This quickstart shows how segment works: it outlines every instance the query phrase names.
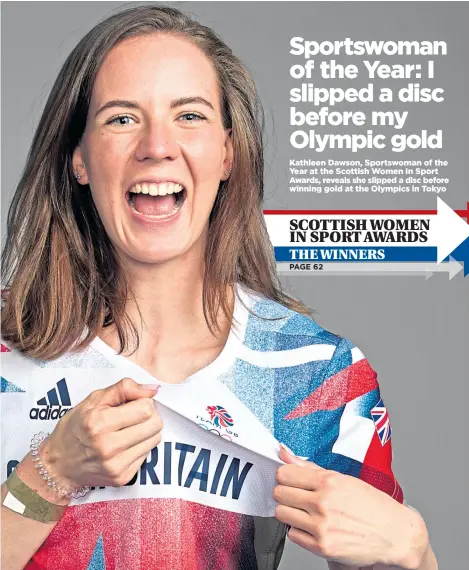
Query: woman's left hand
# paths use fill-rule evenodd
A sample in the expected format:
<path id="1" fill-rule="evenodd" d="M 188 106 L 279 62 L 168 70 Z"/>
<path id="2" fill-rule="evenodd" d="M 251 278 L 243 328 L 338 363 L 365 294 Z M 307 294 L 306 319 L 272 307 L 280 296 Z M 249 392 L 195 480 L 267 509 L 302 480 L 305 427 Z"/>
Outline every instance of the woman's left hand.
<path id="1" fill-rule="evenodd" d="M 406 568 L 418 568 L 428 546 L 428 536 L 425 523 L 418 513 L 399 503 L 393 498 L 360 479 L 322 468 L 311 462 L 302 460 L 282 448 L 278 456 L 289 465 L 281 465 L 277 471 L 277 484 L 274 489 L 274 498 L 278 504 L 275 513 L 277 520 L 292 526 L 287 535 L 293 542 L 327 560 L 360 567 L 381 564 Z"/>

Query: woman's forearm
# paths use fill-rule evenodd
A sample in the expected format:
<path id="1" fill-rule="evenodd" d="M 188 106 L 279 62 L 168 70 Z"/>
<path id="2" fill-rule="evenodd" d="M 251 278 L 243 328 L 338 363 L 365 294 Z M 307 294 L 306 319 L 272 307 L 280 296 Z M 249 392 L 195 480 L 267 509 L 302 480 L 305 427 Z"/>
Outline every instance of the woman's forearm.
<path id="1" fill-rule="evenodd" d="M 429 544 L 427 551 L 423 557 L 421 562 L 418 566 L 414 566 L 412 570 L 438 570 L 438 564 L 436 558 L 430 545 Z M 377 564 L 372 567 L 368 568 L 360 568 L 356 570 L 401 570 L 405 567 L 401 566 L 392 566 L 380 564 Z M 355 570 L 345 566 L 339 566 L 337 567 L 332 567 L 331 570 Z M 406 566 L 405 569 L 410 569 L 412 566 Z"/>
<path id="2" fill-rule="evenodd" d="M 418 566 L 406 566 L 405 569 L 420 570 L 438 570 L 438 564 L 436 558 L 430 545 L 429 545 L 421 561 Z M 373 566 L 373 570 L 400 570 L 404 567 L 400 566 L 393 566 L 378 564 Z"/>
<path id="3" fill-rule="evenodd" d="M 438 563 L 436 559 L 435 555 L 430 545 L 429 545 L 426 553 L 418 570 L 438 570 Z"/>
<path id="4" fill-rule="evenodd" d="M 2 513 L 1 518 L 1 570 L 22 570 L 33 555 L 54 529 L 56 522 L 50 523 L 44 523 L 25 517 L 2 505 L 8 490 L 4 482 L 1 488 Z M 65 500 L 60 501 L 38 474 L 28 454 L 16 467 L 18 474 L 25 483 L 48 501 L 58 504 L 66 505 L 69 501 Z"/>
<path id="5" fill-rule="evenodd" d="M 403 506 L 403 512 L 410 516 L 410 522 L 406 523 L 406 519 L 402 519 L 403 530 L 409 529 L 410 541 L 404 551 L 402 560 L 398 560 L 399 564 L 397 566 L 379 565 L 373 570 L 390 570 L 393 568 L 402 568 L 408 570 L 438 570 L 438 566 L 437 561 L 430 544 L 428 530 L 424 520 L 418 511 L 414 508 L 408 505 Z M 398 542 L 405 543 L 404 539 Z M 414 530 L 411 533 L 410 529 Z"/>
<path id="6" fill-rule="evenodd" d="M 354 567 L 348 566 L 338 563 L 332 562 L 328 562 L 329 570 L 402 570 L 402 566 L 388 566 L 390 565 L 377 564 L 373 566 L 363 567 Z M 438 564 L 436 558 L 430 545 L 429 545 L 427 551 L 424 556 L 420 565 L 414 570 L 438 570 Z"/>

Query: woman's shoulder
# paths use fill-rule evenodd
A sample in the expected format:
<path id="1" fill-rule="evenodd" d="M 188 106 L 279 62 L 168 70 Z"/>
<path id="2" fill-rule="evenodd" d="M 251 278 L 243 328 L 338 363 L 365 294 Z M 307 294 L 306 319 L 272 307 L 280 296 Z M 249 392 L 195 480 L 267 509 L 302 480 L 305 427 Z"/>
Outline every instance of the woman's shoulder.
<path id="1" fill-rule="evenodd" d="M 257 294 L 250 296 L 252 300 L 244 336 L 241 358 L 260 370 L 268 369 L 282 376 L 294 375 L 297 383 L 302 376 L 306 391 L 313 385 L 317 387 L 326 382 L 338 384 L 334 389 L 348 385 L 354 394 L 358 385 L 361 392 L 377 389 L 377 374 L 359 347 L 351 340 L 336 332 L 332 332 L 319 324 L 309 316 L 298 312 L 278 302 Z"/>
<path id="2" fill-rule="evenodd" d="M 310 316 L 299 312 L 276 301 L 268 298 L 258 293 L 249 292 L 250 306 L 250 312 L 246 329 L 245 343 L 255 349 L 256 344 L 259 350 L 262 345 L 275 345 L 276 350 L 286 350 L 305 347 L 312 345 L 325 345 L 331 347 L 333 352 L 339 353 L 356 348 L 352 341 L 344 337 L 339 333 L 333 332 L 323 327 Z"/>

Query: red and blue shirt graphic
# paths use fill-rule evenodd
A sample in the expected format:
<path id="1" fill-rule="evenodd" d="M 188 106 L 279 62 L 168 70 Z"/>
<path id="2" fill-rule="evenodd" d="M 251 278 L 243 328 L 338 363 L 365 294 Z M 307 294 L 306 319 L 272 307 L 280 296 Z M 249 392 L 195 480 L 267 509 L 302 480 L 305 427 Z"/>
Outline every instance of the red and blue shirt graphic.
<path id="1" fill-rule="evenodd" d="M 312 320 L 270 300 L 255 296 L 251 306 L 252 313 L 246 319 L 240 344 L 234 347 L 235 355 L 216 380 L 227 386 L 277 439 L 287 445 L 298 456 L 310 459 L 323 467 L 359 478 L 402 502 L 402 491 L 392 471 L 392 448 L 390 419 L 381 395 L 376 373 L 359 349 L 352 342 L 325 330 Z M 273 517 L 246 515 L 175 498 L 138 497 L 71 505 L 52 532 L 27 565 L 27 569 L 72 570 L 249 570 L 278 568 L 286 533 L 286 527 Z M 14 433 L 20 421 L 35 421 L 34 429 L 39 432 L 43 427 L 29 416 L 31 402 L 40 407 L 40 395 L 45 396 L 52 389 L 41 390 L 40 380 L 56 372 L 55 382 L 59 405 L 75 405 L 73 388 L 68 381 L 67 395 L 71 401 L 63 402 L 69 367 L 84 367 L 87 375 L 93 375 L 93 371 L 117 366 L 91 347 L 78 357 L 69 355 L 62 357 L 63 362 L 36 363 L 3 345 L 2 350 L 2 407 L 5 421 L 3 434 Z M 21 460 L 29 448 L 29 440 L 15 442 L 2 443 L 2 481 L 7 476 L 13 460 Z M 206 411 L 214 425 L 224 428 L 233 426 L 233 418 L 224 402 L 215 399 Z M 151 472 L 138 475 L 136 485 L 152 485 Z M 35 381 L 34 397 L 26 398 Z M 44 403 L 53 407 L 50 393 Z"/>

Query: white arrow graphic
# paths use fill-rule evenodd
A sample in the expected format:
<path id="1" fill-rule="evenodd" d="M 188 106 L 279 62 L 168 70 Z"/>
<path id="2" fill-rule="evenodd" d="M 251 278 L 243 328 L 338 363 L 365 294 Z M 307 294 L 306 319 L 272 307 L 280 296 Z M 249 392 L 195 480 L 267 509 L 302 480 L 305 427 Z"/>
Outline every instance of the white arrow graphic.
<path id="1" fill-rule="evenodd" d="M 283 273 L 314 276 L 337 274 L 352 276 L 368 275 L 393 276 L 401 275 L 412 276 L 425 276 L 426 281 L 435 273 L 448 273 L 449 281 L 462 270 L 463 266 L 456 260 L 450 256 L 450 261 L 442 264 L 423 262 L 376 262 L 360 263 L 356 262 L 348 263 L 334 263 L 314 264 L 323 266 L 322 270 L 316 269 L 290 269 L 290 262 L 281 262 L 277 263 L 277 273 L 281 274 Z M 315 266 L 311 262 L 310 265 Z"/>
<path id="2" fill-rule="evenodd" d="M 434 222 L 435 226 L 435 230 L 437 237 L 437 262 L 440 263 L 466 239 L 469 237 L 469 224 L 464 221 L 461 217 L 440 198 L 438 196 L 437 201 L 437 215 Z"/>
<path id="3" fill-rule="evenodd" d="M 266 215 L 265 220 L 271 242 L 275 247 L 305 248 L 323 248 L 343 246 L 355 248 L 375 246 L 390 247 L 437 247 L 437 262 L 440 263 L 450 255 L 469 235 L 469 224 L 439 197 L 437 197 L 437 214 L 390 214 L 385 211 L 378 214 L 358 214 L 354 213 L 335 215 L 326 214 L 280 215 Z M 338 240 L 341 230 L 340 223 L 353 221 L 367 224 L 358 231 L 352 226 L 347 228 L 353 236 Z M 412 230 L 413 235 L 427 229 L 426 241 L 407 241 L 405 233 Z M 289 222 L 293 220 L 302 222 L 301 226 L 295 225 L 292 232 Z M 330 260 L 318 257 L 313 260 L 318 262 Z M 293 242 L 292 235 L 298 237 Z M 312 241 L 312 232 L 316 239 Z M 404 238 L 397 235 L 404 233 Z M 332 223 L 338 224 L 335 229 Z M 317 239 L 320 232 L 321 238 Z"/>

